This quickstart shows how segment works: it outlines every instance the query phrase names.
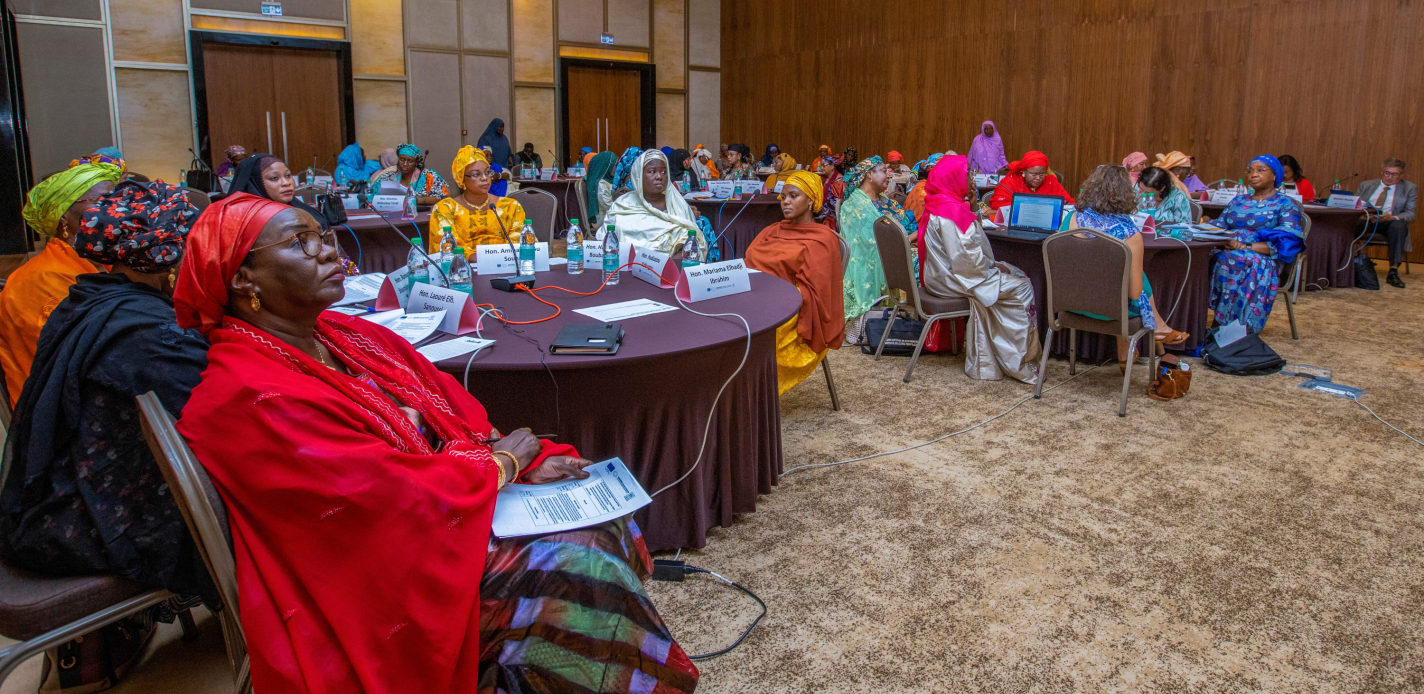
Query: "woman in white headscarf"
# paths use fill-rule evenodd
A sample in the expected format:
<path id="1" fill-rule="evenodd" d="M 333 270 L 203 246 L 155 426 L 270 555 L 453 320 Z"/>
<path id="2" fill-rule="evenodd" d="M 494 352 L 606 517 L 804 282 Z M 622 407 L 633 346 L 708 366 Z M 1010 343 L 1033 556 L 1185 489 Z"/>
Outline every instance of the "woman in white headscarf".
<path id="1" fill-rule="evenodd" d="M 677 251 L 686 240 L 689 232 L 696 233 L 701 248 L 706 249 L 706 239 L 698 225 L 696 213 L 675 189 L 669 189 L 669 167 L 667 157 L 658 149 L 648 149 L 638 156 L 631 169 L 629 180 L 633 190 L 614 201 L 605 218 L 605 223 L 613 222 L 620 239 L 629 240 L 635 245 L 671 254 Z"/>

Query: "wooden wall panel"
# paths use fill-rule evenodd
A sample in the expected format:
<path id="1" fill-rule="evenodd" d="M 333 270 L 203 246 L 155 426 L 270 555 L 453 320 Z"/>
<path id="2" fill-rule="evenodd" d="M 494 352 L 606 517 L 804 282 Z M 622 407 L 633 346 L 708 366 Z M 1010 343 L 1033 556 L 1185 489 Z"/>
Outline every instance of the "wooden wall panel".
<path id="1" fill-rule="evenodd" d="M 405 74 L 402 6 L 398 3 L 392 3 L 387 0 L 350 0 L 353 73 L 358 74 L 377 74 L 398 76 Z"/>
<path id="2" fill-rule="evenodd" d="M 354 92 L 355 120 L 357 141 L 361 143 L 368 158 L 377 158 L 385 148 L 392 148 L 408 141 L 408 130 L 406 106 L 406 82 L 390 80 L 354 80 Z M 125 138 L 127 142 L 127 125 L 125 121 Z"/>
<path id="3" fill-rule="evenodd" d="M 510 0 L 462 0 L 461 12 L 463 47 L 468 50 L 509 51 L 509 22 Z"/>
<path id="4" fill-rule="evenodd" d="M 686 23 L 685 0 L 653 0 L 653 56 L 656 67 L 656 88 L 685 89 L 686 53 Z"/>
<path id="5" fill-rule="evenodd" d="M 720 67 L 721 62 L 720 29 L 720 0 L 688 0 L 688 33 L 689 37 L 688 58 L 690 65 L 705 67 Z"/>
<path id="6" fill-rule="evenodd" d="M 1023 0 L 1003 5 L 953 0 L 904 0 L 888 13 L 877 3 L 814 0 L 724 0 L 722 4 L 722 141 L 747 143 L 755 150 L 772 141 L 801 159 L 824 142 L 838 149 L 854 144 L 863 155 L 897 149 L 913 160 L 948 148 L 964 153 L 983 119 L 999 123 L 1010 159 L 1029 149 L 1044 150 L 1074 188 L 1100 163 L 1117 162 L 1135 149 L 1151 154 L 1177 149 L 1196 155 L 1202 179 L 1239 178 L 1248 159 L 1260 153 L 1294 154 L 1318 189 L 1356 172 L 1374 178 L 1383 158 L 1395 155 L 1424 169 L 1419 92 L 1424 91 L 1424 54 L 1412 48 L 1424 28 L 1424 3 L 1393 0 L 1201 0 L 1191 3 L 1145 3 L 1134 0 Z"/>
<path id="7" fill-rule="evenodd" d="M 114 60 L 174 64 L 187 64 L 184 32 L 183 7 L 180 0 L 110 0 L 109 5 Z"/>
<path id="8" fill-rule="evenodd" d="M 650 25 L 650 11 L 649 0 L 607 0 L 607 15 L 608 33 L 613 35 L 617 46 L 646 48 L 650 47 L 649 29 Z"/>
<path id="9" fill-rule="evenodd" d="M 599 44 L 604 24 L 604 0 L 560 0 L 558 7 L 559 40 L 592 44 Z"/>
<path id="10" fill-rule="evenodd" d="M 555 78 L 554 29 L 553 0 L 517 0 L 513 5 L 512 29 L 513 39 L 512 54 L 514 62 L 513 73 L 515 82 L 534 82 L 552 84 Z"/>
<path id="11" fill-rule="evenodd" d="M 655 142 L 657 147 L 667 146 L 676 149 L 686 148 L 686 99 L 684 94 L 676 93 L 657 93 L 656 98 L 656 107 Z"/>
<path id="12" fill-rule="evenodd" d="M 404 2 L 406 29 L 406 44 L 411 47 L 427 47 L 447 49 L 458 49 L 460 23 L 456 0 L 417 0 Z"/>
<path id="13" fill-rule="evenodd" d="M 123 149 L 128 167 L 149 177 L 171 182 L 180 181 L 179 172 L 190 167 L 191 156 L 187 150 L 191 145 L 190 97 L 187 73 L 182 71 L 116 68 L 115 74 L 119 118 L 121 123 Z"/>

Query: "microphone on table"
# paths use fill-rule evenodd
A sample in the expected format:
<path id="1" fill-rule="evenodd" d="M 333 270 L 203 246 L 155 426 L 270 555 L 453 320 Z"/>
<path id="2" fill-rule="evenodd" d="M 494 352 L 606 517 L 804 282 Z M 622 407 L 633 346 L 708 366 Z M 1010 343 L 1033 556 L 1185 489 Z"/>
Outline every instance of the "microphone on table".
<path id="1" fill-rule="evenodd" d="M 1339 189 L 1340 184 L 1347 182 L 1361 175 L 1357 172 L 1348 177 L 1341 179 L 1337 179 L 1333 184 L 1332 182 L 1331 190 Z"/>
<path id="2" fill-rule="evenodd" d="M 517 274 L 512 277 L 491 279 L 491 286 L 495 289 L 508 292 L 518 291 L 521 286 L 531 289 L 535 286 L 535 275 L 529 275 Z M 500 227 L 513 254 L 516 263 L 517 273 L 520 266 L 519 253 L 497 212 L 493 215 Z M 492 210 L 493 204 L 488 202 L 475 211 Z"/>
<path id="3" fill-rule="evenodd" d="M 546 150 L 551 156 L 551 161 L 555 166 L 555 168 L 558 168 L 559 160 L 556 154 L 551 150 Z"/>
<path id="4" fill-rule="evenodd" d="M 420 245 L 415 244 L 407 237 L 379 211 L 374 208 L 369 202 L 363 202 L 362 206 L 373 211 L 383 221 L 396 233 L 401 237 L 404 242 L 414 248 L 426 259 L 430 266 L 439 271 L 442 279 L 447 289 L 450 285 L 450 282 L 443 268 L 441 268 L 439 263 L 435 262 Z M 417 225 L 417 231 L 419 234 L 419 229 Z"/>

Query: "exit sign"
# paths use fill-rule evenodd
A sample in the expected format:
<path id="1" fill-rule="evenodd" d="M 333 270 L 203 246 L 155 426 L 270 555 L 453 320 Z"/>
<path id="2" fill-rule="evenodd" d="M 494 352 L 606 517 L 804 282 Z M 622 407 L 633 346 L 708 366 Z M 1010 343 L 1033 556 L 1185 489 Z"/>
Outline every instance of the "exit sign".
<path id="1" fill-rule="evenodd" d="M 609 34 L 600 34 L 600 43 L 610 45 L 614 44 L 614 36 Z"/>
<path id="2" fill-rule="evenodd" d="M 282 16 L 283 12 L 282 7 L 280 2 L 266 1 L 264 0 L 261 4 L 261 14 L 269 16 Z"/>

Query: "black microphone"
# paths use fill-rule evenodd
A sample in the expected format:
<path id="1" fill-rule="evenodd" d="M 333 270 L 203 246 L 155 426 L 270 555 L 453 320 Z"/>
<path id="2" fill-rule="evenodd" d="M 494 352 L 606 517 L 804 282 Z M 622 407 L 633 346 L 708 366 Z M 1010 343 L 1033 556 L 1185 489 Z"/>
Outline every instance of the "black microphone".
<path id="1" fill-rule="evenodd" d="M 506 227 L 496 211 L 493 215 L 500 227 L 513 254 L 516 262 L 517 274 L 513 277 L 491 279 L 491 286 L 502 291 L 510 292 L 517 291 L 519 286 L 526 286 L 532 289 L 535 285 L 535 276 L 519 274 L 522 270 L 518 250 L 515 246 Z M 493 210 L 493 203 L 488 202 L 474 211 Z"/>
<path id="2" fill-rule="evenodd" d="M 551 150 L 546 150 L 551 156 L 551 162 L 555 168 L 558 168 L 559 160 L 556 154 Z"/>
<path id="3" fill-rule="evenodd" d="M 443 268 L 429 256 L 423 248 L 413 243 L 392 223 L 382 213 L 363 201 L 363 206 L 371 210 L 394 231 L 401 237 L 404 242 L 414 248 L 430 263 L 431 267 L 439 271 L 447 289 L 450 285 L 448 277 Z M 357 200 L 362 200 L 359 196 Z"/>
<path id="4" fill-rule="evenodd" d="M 1349 181 L 1361 175 L 1357 172 L 1350 176 L 1343 179 L 1338 179 L 1332 184 L 1331 189 L 1333 190 L 1338 188 L 1341 184 Z"/>

